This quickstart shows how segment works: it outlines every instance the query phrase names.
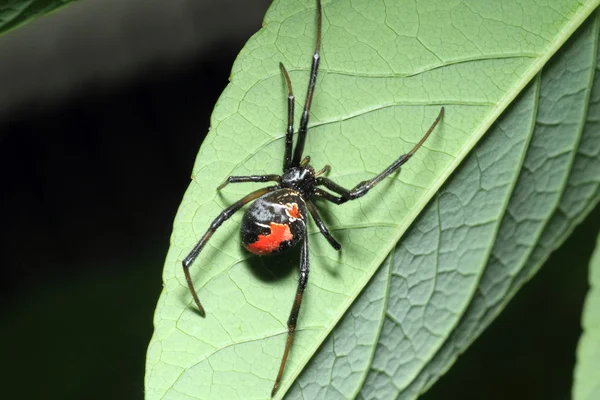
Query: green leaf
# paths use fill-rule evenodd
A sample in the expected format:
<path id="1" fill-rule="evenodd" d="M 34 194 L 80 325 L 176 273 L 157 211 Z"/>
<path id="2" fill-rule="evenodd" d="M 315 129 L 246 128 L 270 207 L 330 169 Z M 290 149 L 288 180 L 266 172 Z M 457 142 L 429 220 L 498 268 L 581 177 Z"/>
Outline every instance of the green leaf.
<path id="1" fill-rule="evenodd" d="M 365 295 L 361 295 L 292 389 L 290 398 L 336 398 L 332 393 L 339 392 L 343 398 L 353 398 L 352 391 L 360 390 L 360 398 L 415 398 L 437 380 L 503 308 L 516 291 L 541 265 L 545 259 L 567 236 L 570 231 L 597 203 L 600 197 L 600 74 L 594 72 L 600 64 L 597 51 L 600 19 L 597 11 L 546 65 L 539 79 L 533 82 L 509 108 L 453 176 L 448 180 L 435 201 L 429 204 L 391 255 L 391 284 L 398 289 L 390 291 L 387 309 L 383 308 L 379 314 L 383 323 L 378 342 L 370 342 L 373 361 L 359 368 L 353 363 L 352 374 L 367 376 L 354 379 L 344 376 L 345 369 L 334 367 L 331 374 L 321 371 L 320 377 L 331 376 L 331 380 L 315 380 L 312 373 L 333 357 L 340 364 L 344 358 L 332 344 L 337 337 L 357 336 L 354 332 L 344 327 Z M 366 286 L 368 290 L 381 284 L 375 281 Z M 346 354 L 355 354 L 357 349 L 346 349 Z M 432 259 L 416 262 L 415 257 Z M 381 325 L 380 321 L 374 321 L 373 326 Z M 368 352 L 363 346 L 358 351 Z"/>
<path id="2" fill-rule="evenodd" d="M 353 306 L 288 396 L 311 398 L 389 397 L 390 392 L 410 397 L 429 385 L 446 366 L 435 362 L 469 305 L 503 228 L 507 208 L 517 207 L 519 182 L 528 174 L 557 183 L 572 170 L 567 161 L 579 142 L 577 134 L 563 138 L 557 127 L 559 152 L 546 153 L 556 142 L 535 138 L 540 124 L 556 122 L 539 118 L 561 114 L 563 97 L 585 103 L 590 91 L 575 85 L 565 97 L 556 93 L 557 111 L 542 111 L 544 93 L 553 94 L 542 76 L 528 88 L 449 182 L 440 188 L 489 127 L 600 2 L 565 0 L 545 6 L 531 0 L 516 2 L 383 2 L 338 0 L 324 3 L 322 62 L 313 105 L 306 153 L 317 168 L 327 163 L 333 166 L 330 177 L 348 188 L 374 175 L 415 144 L 444 105 L 447 114 L 424 146 L 398 174 L 386 180 L 365 197 L 339 207 L 318 203 L 329 226 L 344 248 L 336 254 L 310 225 L 311 273 L 290 358 L 278 397 L 282 396 L 349 307 Z M 275 173 L 281 170 L 286 110 L 286 88 L 277 66 L 280 60 L 289 68 L 298 101 L 297 120 L 301 109 L 315 33 L 315 1 L 276 0 L 266 16 L 264 27 L 245 46 L 234 65 L 231 80 L 212 114 L 211 129 L 198 155 L 191 184 L 178 211 L 163 277 L 165 287 L 157 305 L 154 335 L 147 353 L 146 394 L 149 399 L 269 398 L 287 335 L 286 323 L 297 282 L 298 254 L 271 258 L 251 256 L 242 250 L 237 239 L 241 212 L 219 229 L 192 268 L 193 279 L 208 314 L 203 320 L 194 310 L 180 263 L 214 218 L 224 208 L 258 186 L 251 184 L 230 185 L 219 195 L 214 189 L 229 175 Z M 424 208 L 421 216 L 377 274 L 378 268 L 401 236 Z M 572 83 L 580 83 L 580 75 L 590 77 L 594 69 L 577 65 Z M 554 205 L 545 215 L 552 217 L 564 189 L 559 184 L 554 193 Z M 537 176 L 553 167 L 548 178 Z M 528 210 L 539 211 L 534 202 Z"/>
<path id="3" fill-rule="evenodd" d="M 586 300 L 583 313 L 582 322 L 584 332 L 581 337 L 577 350 L 577 362 L 575 370 L 573 391 L 572 394 L 574 400 L 591 400 L 600 398 L 600 381 L 598 378 L 598 367 L 600 364 L 600 234 L 597 240 L 596 248 L 592 257 L 589 268 L 589 278 L 590 288 Z"/>
<path id="4" fill-rule="evenodd" d="M 65 6 L 75 0 L 4 0 L 0 5 L 0 34 L 5 33 L 22 25 L 34 19 L 54 11 Z"/>

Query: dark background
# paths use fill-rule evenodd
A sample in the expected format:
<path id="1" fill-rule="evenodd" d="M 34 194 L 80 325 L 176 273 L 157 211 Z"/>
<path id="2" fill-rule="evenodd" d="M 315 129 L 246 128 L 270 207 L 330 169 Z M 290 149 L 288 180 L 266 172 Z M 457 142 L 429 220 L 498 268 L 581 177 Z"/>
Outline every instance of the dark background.
<path id="1" fill-rule="evenodd" d="M 211 110 L 227 82 L 233 60 L 249 36 L 258 30 L 269 0 L 177 1 L 177 11 L 157 1 L 99 1 L 87 0 L 0 38 L 0 146 L 2 287 L 3 330 L 0 330 L 5 398 L 67 399 L 142 399 L 145 351 L 152 332 L 152 314 L 161 289 L 161 267 L 168 247 L 172 221 L 188 182 L 195 156 L 208 128 Z M 587 264 L 599 229 L 600 212 L 598 207 L 484 334 L 424 398 L 429 399 L 569 399 L 582 304 L 587 286 Z"/>

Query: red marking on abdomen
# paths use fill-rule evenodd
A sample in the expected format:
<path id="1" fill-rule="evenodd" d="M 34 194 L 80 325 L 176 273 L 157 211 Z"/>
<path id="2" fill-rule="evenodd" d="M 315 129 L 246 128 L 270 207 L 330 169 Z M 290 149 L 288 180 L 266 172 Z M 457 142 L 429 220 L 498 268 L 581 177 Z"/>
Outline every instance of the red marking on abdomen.
<path id="1" fill-rule="evenodd" d="M 258 235 L 258 240 L 255 242 L 248 245 L 246 249 L 255 254 L 262 255 L 269 254 L 277 250 L 282 242 L 292 240 L 293 236 L 288 225 L 284 224 L 279 224 L 271 222 L 270 227 L 271 232 L 266 235 Z"/>
<path id="2" fill-rule="evenodd" d="M 288 203 L 286 204 L 287 210 L 287 214 L 291 217 L 297 219 L 302 219 L 300 212 L 296 203 Z"/>

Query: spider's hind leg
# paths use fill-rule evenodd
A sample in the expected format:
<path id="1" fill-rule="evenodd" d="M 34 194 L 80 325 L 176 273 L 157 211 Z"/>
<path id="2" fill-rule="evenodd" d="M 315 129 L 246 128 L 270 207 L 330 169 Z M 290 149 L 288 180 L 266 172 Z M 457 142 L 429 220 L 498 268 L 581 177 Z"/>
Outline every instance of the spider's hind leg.
<path id="1" fill-rule="evenodd" d="M 288 357 L 296 327 L 298 317 L 303 297 L 303 293 L 307 285 L 308 280 L 309 268 L 308 236 L 305 232 L 302 245 L 300 259 L 300 263 L 299 267 L 300 273 L 296 295 L 292 307 L 287 323 L 288 329 L 288 335 L 284 352 L 276 379 L 271 394 L 272 398 L 275 394 L 280 384 Z"/>
<path id="2" fill-rule="evenodd" d="M 199 300 L 190 275 L 189 269 L 198 256 L 201 251 L 208 241 L 218 228 L 236 212 L 242 208 L 245 205 L 267 193 L 271 192 L 278 188 L 278 186 L 272 186 L 257 190 L 251 193 L 234 203 L 224 210 L 216 217 L 202 237 L 182 262 L 183 269 L 187 284 L 192 295 L 195 303 L 199 310 L 201 315 L 205 317 L 205 311 Z"/>

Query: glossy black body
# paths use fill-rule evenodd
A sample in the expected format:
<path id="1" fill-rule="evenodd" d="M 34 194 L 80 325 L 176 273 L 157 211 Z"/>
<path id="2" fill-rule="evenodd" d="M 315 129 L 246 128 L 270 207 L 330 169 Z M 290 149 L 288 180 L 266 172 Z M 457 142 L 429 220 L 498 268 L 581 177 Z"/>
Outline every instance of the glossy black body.
<path id="1" fill-rule="evenodd" d="M 295 246 L 302 241 L 306 230 L 306 225 L 307 207 L 299 192 L 285 187 L 266 194 L 254 201 L 245 213 L 241 223 L 240 232 L 242 245 L 248 250 L 260 255 L 275 254 L 283 252 Z M 271 224 L 288 227 L 292 239 L 280 241 L 277 247 L 269 251 L 257 252 L 252 250 L 251 246 L 259 241 L 259 236 L 267 237 L 272 233 Z M 276 242 L 275 238 L 272 242 Z"/>
<path id="2" fill-rule="evenodd" d="M 309 165 L 303 166 L 292 167 L 285 171 L 282 177 L 281 188 L 288 188 L 294 190 L 304 197 L 309 197 L 314 194 L 314 189 L 316 188 L 317 182 L 314 169 Z"/>

